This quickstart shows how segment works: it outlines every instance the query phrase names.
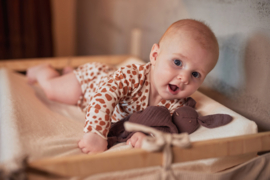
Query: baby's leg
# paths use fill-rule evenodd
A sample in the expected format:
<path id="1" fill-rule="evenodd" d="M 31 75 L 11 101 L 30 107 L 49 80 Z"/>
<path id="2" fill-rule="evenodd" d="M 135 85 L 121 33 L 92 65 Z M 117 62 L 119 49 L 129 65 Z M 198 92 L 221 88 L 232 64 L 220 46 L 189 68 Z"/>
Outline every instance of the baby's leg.
<path id="1" fill-rule="evenodd" d="M 62 76 L 56 77 L 49 80 L 43 82 L 43 85 L 41 85 L 46 94 L 49 99 L 59 102 L 67 104 L 75 105 L 78 101 L 82 93 L 81 86 L 74 73 L 72 72 Z"/>
<path id="2" fill-rule="evenodd" d="M 35 67 L 31 68 L 27 71 L 27 76 L 30 83 L 32 83 L 36 81 L 38 82 L 48 98 L 52 100 L 67 104 L 76 104 L 78 100 L 82 93 L 80 84 L 79 83 L 74 73 L 72 72 L 69 73 L 62 76 L 60 76 L 58 72 L 48 65 L 40 65 Z"/>

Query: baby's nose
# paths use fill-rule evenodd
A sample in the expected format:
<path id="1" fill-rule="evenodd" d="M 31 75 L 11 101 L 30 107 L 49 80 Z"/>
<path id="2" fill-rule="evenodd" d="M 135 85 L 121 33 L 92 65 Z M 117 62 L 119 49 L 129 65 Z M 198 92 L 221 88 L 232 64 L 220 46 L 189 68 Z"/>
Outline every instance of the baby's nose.
<path id="1" fill-rule="evenodd" d="M 184 73 L 182 73 L 177 76 L 177 80 L 178 79 L 184 84 L 189 84 L 190 79 L 188 78 L 190 78 L 188 74 L 183 72 Z"/>

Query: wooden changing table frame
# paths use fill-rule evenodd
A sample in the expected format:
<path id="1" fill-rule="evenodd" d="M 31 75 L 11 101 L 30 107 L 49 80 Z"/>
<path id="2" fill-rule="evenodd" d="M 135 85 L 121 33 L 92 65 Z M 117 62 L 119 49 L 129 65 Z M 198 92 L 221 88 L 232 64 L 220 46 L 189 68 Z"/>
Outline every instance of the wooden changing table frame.
<path id="1" fill-rule="evenodd" d="M 31 179 L 31 174 L 33 169 L 38 170 L 48 175 L 54 175 L 62 177 L 87 176 L 99 173 L 117 171 L 154 166 L 162 166 L 162 152 L 148 152 L 141 149 L 129 149 L 129 150 L 114 152 L 103 153 L 95 155 L 75 155 L 67 157 L 50 158 L 46 158 L 29 162 L 28 166 L 31 171 L 29 171 L 29 179 Z M 190 161 L 195 160 L 210 158 L 232 156 L 251 153 L 261 152 L 270 150 L 270 131 L 261 133 L 225 138 L 195 142 L 191 143 L 191 148 L 183 149 L 176 147 L 172 147 L 173 155 L 173 163 Z M 43 63 L 49 63 L 55 68 L 60 69 L 68 65 L 74 67 L 76 67 L 87 62 L 102 62 L 114 65 L 118 64 L 132 56 L 126 55 L 111 55 L 109 56 L 93 56 L 71 57 L 49 58 L 27 59 L 5 60 L 0 61 L 0 68 L 3 67 L 17 71 L 24 71 L 29 67 Z M 90 164 L 95 165 L 89 168 Z"/>

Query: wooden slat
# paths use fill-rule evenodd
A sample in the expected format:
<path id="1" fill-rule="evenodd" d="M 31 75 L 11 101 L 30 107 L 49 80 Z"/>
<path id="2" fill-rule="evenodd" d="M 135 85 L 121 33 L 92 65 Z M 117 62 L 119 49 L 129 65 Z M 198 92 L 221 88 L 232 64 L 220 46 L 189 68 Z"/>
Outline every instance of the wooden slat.
<path id="1" fill-rule="evenodd" d="M 129 55 L 105 55 L 101 56 L 86 56 L 66 57 L 45 58 L 28 59 L 24 59 L 6 60 L 1 60 L 0 63 L 0 68 L 4 67 L 12 70 L 19 71 L 24 71 L 28 68 L 39 64 L 49 63 L 50 64 L 55 68 L 60 69 L 68 65 L 74 67 L 78 67 L 78 66 L 88 62 L 97 62 L 106 63 L 111 65 L 115 65 L 120 63 L 127 59 L 127 58 L 132 57 Z"/>
<path id="2" fill-rule="evenodd" d="M 162 165 L 162 152 L 151 153 L 140 149 L 131 149 L 129 150 L 114 152 L 103 153 L 95 155 L 80 155 L 67 157 L 43 159 L 31 162 L 30 161 L 29 167 L 36 168 L 52 173 L 64 176 L 74 176 L 78 175 L 82 176 L 91 175 L 98 173 L 108 172 L 138 168 Z M 218 139 L 203 141 L 193 142 L 191 148 L 187 149 L 182 149 L 177 147 L 173 147 L 173 163 L 183 162 L 208 158 L 231 156 L 270 150 L 270 132 L 266 132 L 264 133 L 260 133 L 249 135 Z"/>

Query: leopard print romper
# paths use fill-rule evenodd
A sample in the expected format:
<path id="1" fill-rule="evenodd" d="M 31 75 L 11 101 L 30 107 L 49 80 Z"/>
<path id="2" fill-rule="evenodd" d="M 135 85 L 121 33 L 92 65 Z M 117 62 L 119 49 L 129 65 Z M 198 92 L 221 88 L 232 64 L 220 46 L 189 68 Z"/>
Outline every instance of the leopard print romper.
<path id="1" fill-rule="evenodd" d="M 84 132 L 89 132 L 94 131 L 102 137 L 106 139 L 112 122 L 116 122 L 132 113 L 143 110 L 148 106 L 150 90 L 150 80 L 151 62 L 143 65 L 137 65 L 133 64 L 122 67 L 115 71 L 115 69 L 104 64 L 98 63 L 88 63 L 77 68 L 74 72 L 81 86 L 83 94 L 79 100 L 78 105 L 86 114 L 85 118 L 86 120 L 84 130 Z M 165 106 L 172 114 L 175 109 L 184 105 L 186 99 L 175 99 L 173 100 L 163 100 L 159 102 L 158 106 Z"/>

